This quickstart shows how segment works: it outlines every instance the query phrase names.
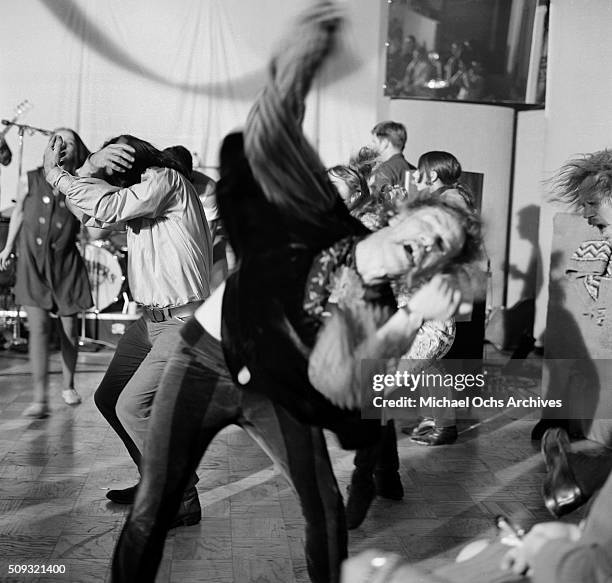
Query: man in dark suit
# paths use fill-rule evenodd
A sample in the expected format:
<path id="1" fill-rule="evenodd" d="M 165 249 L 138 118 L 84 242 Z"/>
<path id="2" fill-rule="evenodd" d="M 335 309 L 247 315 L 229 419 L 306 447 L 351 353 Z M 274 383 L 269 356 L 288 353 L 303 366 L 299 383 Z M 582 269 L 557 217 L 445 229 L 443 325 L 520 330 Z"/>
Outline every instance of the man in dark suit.
<path id="1" fill-rule="evenodd" d="M 375 168 L 372 174 L 370 188 L 373 195 L 377 196 L 395 186 L 404 186 L 406 181 L 406 173 L 416 168 L 406 160 L 403 154 L 407 138 L 406 128 L 403 124 L 392 121 L 384 121 L 376 124 L 372 130 L 373 142 L 381 163 Z"/>

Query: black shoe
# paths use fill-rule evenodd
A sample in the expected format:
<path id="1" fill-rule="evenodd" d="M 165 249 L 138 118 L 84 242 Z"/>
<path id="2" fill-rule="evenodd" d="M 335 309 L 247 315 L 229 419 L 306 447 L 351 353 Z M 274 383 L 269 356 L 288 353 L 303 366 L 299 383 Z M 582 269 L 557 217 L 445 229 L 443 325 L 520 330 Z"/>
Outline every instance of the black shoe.
<path id="1" fill-rule="evenodd" d="M 431 417 L 425 417 L 413 428 L 405 427 L 401 429 L 402 432 L 411 436 L 418 436 L 426 434 L 430 432 L 435 426 L 435 418 Z"/>
<path id="2" fill-rule="evenodd" d="M 201 521 L 201 508 L 197 492 L 195 488 L 192 488 L 185 493 L 177 514 L 174 520 L 170 525 L 170 529 L 182 526 L 189 526 L 197 524 Z"/>
<path id="3" fill-rule="evenodd" d="M 404 491 L 398 471 L 376 471 L 374 475 L 375 491 L 378 496 L 397 501 L 402 500 L 404 495 Z"/>
<path id="4" fill-rule="evenodd" d="M 570 466 L 568 459 L 568 454 L 570 450 L 569 434 L 563 429 L 557 427 L 548 429 L 543 436 L 541 449 L 547 468 L 547 474 L 542 486 L 542 493 L 545 505 L 551 514 L 557 518 L 569 513 L 586 503 L 587 498 L 583 493 Z"/>
<path id="5" fill-rule="evenodd" d="M 543 436 L 548 429 L 558 427 L 565 429 L 566 431 L 569 430 L 569 424 L 568 420 L 560 419 L 553 419 L 541 418 L 536 424 L 533 428 L 531 434 L 531 441 L 538 441 L 542 440 Z"/>
<path id="6" fill-rule="evenodd" d="M 429 432 L 423 435 L 411 437 L 411 440 L 417 444 L 429 446 L 435 446 L 451 444 L 456 442 L 458 437 L 457 426 L 450 426 L 448 427 L 435 427 Z"/>
<path id="7" fill-rule="evenodd" d="M 133 504 L 134 502 L 138 487 L 138 484 L 124 489 L 109 490 L 106 495 L 107 498 L 113 502 L 120 504 Z"/>
<path id="8" fill-rule="evenodd" d="M 351 530 L 360 526 L 364 520 L 371 504 L 375 497 L 376 491 L 374 481 L 371 475 L 363 475 L 354 470 L 350 485 L 347 490 L 348 496 L 346 507 L 346 515 L 347 529 Z"/>

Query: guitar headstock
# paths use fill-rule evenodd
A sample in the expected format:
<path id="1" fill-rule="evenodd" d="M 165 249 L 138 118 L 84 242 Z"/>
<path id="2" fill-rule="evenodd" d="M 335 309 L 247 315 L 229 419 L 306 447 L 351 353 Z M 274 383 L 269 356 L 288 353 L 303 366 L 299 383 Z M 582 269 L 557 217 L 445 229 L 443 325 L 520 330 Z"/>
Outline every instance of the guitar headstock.
<path id="1" fill-rule="evenodd" d="M 26 99 L 22 101 L 15 107 L 15 116 L 18 117 L 24 114 L 30 110 L 31 108 L 32 110 L 33 104 Z"/>
<path id="2" fill-rule="evenodd" d="M 13 125 L 19 118 L 22 115 L 28 111 L 33 108 L 33 104 L 26 99 L 21 102 L 15 107 L 14 116 L 10 121 L 2 120 L 2 123 L 6 126 L 0 133 L 0 139 L 4 139 L 4 137 L 13 126 Z"/>

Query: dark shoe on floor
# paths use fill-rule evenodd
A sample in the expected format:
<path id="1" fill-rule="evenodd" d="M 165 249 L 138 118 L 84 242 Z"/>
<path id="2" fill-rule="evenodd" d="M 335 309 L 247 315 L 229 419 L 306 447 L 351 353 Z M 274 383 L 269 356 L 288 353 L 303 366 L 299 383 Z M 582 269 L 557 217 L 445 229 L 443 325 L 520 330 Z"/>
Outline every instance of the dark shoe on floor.
<path id="1" fill-rule="evenodd" d="M 396 471 L 377 471 L 374 475 L 375 491 L 377 495 L 387 499 L 398 501 L 403 499 L 404 491 L 399 473 Z"/>
<path id="2" fill-rule="evenodd" d="M 358 474 L 356 470 L 352 475 L 351 484 L 347 489 L 348 497 L 346 504 L 346 517 L 347 527 L 349 530 L 354 529 L 360 526 L 364 520 L 371 504 L 375 497 L 376 491 L 374 481 L 371 475 L 365 475 Z"/>
<path id="3" fill-rule="evenodd" d="M 451 444 L 456 442 L 458 437 L 457 426 L 450 426 L 448 427 L 435 427 L 429 432 L 423 435 L 411 437 L 412 441 L 421 445 L 431 446 L 435 446 Z"/>
<path id="4" fill-rule="evenodd" d="M 404 427 L 401 431 L 406 434 L 413 436 L 418 436 L 426 434 L 430 432 L 435 426 L 435 419 L 432 417 L 423 417 L 415 428 Z"/>
<path id="5" fill-rule="evenodd" d="M 568 430 L 569 428 L 569 424 L 568 420 L 560 419 L 551 419 L 541 418 L 536 424 L 533 428 L 531 434 L 531 441 L 538 441 L 542 440 L 544 434 L 547 430 L 551 428 L 558 427 Z"/>
<path id="6" fill-rule="evenodd" d="M 194 487 L 186 492 L 179 508 L 177 515 L 171 525 L 170 529 L 176 528 L 182 526 L 189 526 L 197 524 L 201 521 L 201 508 L 197 492 Z"/>
<path id="7" fill-rule="evenodd" d="M 543 436 L 541 449 L 547 468 L 547 474 L 542 486 L 542 493 L 545 505 L 549 511 L 554 517 L 558 518 L 571 512 L 584 504 L 586 499 L 577 481 L 568 461 L 568 456 L 570 449 L 570 443 L 568 433 L 564 429 L 556 427 L 547 430 Z"/>
<path id="8" fill-rule="evenodd" d="M 109 490 L 106 495 L 107 498 L 113 502 L 120 504 L 133 504 L 134 502 L 138 487 L 138 484 L 124 489 L 119 489 Z"/>

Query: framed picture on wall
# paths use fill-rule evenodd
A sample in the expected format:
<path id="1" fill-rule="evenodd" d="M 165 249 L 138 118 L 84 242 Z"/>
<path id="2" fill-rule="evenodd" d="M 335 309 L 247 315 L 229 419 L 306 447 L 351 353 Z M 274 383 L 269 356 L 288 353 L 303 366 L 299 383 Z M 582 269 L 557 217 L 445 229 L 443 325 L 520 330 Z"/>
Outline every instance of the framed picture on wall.
<path id="1" fill-rule="evenodd" d="M 548 10 L 549 0 L 388 0 L 389 9 L 386 48 L 386 60 L 385 95 L 393 99 L 413 98 L 503 104 L 520 104 L 543 105 L 545 101 L 547 50 Z"/>

